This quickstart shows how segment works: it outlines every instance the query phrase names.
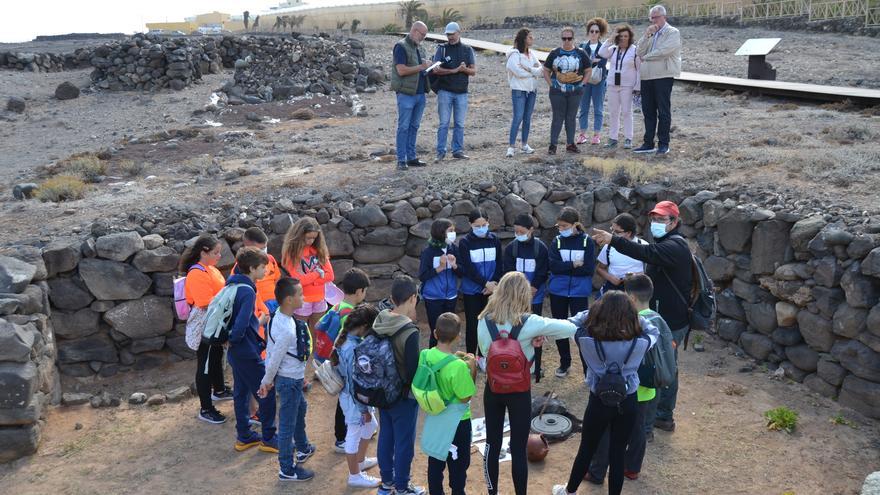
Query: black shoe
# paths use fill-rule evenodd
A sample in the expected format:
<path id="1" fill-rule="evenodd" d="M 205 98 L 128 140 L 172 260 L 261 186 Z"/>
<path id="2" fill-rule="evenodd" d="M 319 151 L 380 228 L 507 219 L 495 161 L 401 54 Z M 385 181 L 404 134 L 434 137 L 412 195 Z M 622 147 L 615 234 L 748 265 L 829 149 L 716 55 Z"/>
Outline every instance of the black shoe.
<path id="1" fill-rule="evenodd" d="M 648 443 L 652 443 L 654 440 L 654 434 L 652 430 L 651 432 L 647 433 L 646 436 L 646 442 Z"/>
<path id="2" fill-rule="evenodd" d="M 233 400 L 233 393 L 231 388 L 226 385 L 222 391 L 216 391 L 212 393 L 212 401 L 218 401 Z"/>
<path id="3" fill-rule="evenodd" d="M 452 155 L 454 159 L 464 160 L 468 160 L 470 157 L 466 155 L 462 152 L 454 152 Z"/>
<path id="4" fill-rule="evenodd" d="M 215 409 L 211 409 L 207 410 L 204 409 L 199 411 L 198 419 L 208 423 L 215 424 L 221 424 L 226 421 L 226 417 L 219 412 Z"/>
<path id="5" fill-rule="evenodd" d="M 557 146 L 555 145 L 550 145 L 548 149 L 548 154 L 551 155 L 555 155 L 557 151 Z"/>
<path id="6" fill-rule="evenodd" d="M 555 376 L 561 378 L 566 377 L 568 374 L 568 368 L 558 367 L 555 372 Z"/>
<path id="7" fill-rule="evenodd" d="M 662 145 L 657 148 L 656 153 L 658 155 L 663 155 L 667 154 L 671 151 L 670 150 L 669 146 L 664 146 Z"/>
<path id="8" fill-rule="evenodd" d="M 408 166 L 406 162 L 398 162 L 397 165 L 397 170 L 402 171 L 408 170 Z"/>
<path id="9" fill-rule="evenodd" d="M 661 430 L 669 432 L 674 432 L 675 428 L 675 424 L 674 420 L 667 420 L 657 419 L 654 423 L 654 427 Z"/>
<path id="10" fill-rule="evenodd" d="M 566 151 L 570 153 L 579 153 L 579 150 L 576 144 L 570 144 L 566 146 Z"/>
<path id="11" fill-rule="evenodd" d="M 416 159 L 412 159 L 414 160 L 408 160 L 406 163 L 407 166 L 412 167 L 423 167 L 427 166 L 427 163 L 423 161 Z"/>
<path id="12" fill-rule="evenodd" d="M 604 483 L 604 479 L 600 479 L 594 478 L 588 471 L 587 473 L 583 479 L 588 482 L 597 485 L 603 485 Z"/>
<path id="13" fill-rule="evenodd" d="M 656 150 L 652 144 L 651 144 L 646 143 L 641 146 L 632 150 L 635 153 L 643 154 L 644 153 L 652 153 L 656 151 Z"/>

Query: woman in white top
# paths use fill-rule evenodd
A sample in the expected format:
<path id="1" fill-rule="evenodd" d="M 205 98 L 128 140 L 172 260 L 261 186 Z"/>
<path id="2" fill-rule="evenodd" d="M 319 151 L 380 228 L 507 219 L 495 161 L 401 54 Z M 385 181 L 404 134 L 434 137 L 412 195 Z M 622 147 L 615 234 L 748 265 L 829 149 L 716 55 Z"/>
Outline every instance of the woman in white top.
<path id="1" fill-rule="evenodd" d="M 522 27 L 518 32 L 514 41 L 514 49 L 508 55 L 506 67 L 512 97 L 513 109 L 513 117 L 509 137 L 509 145 L 506 156 L 513 157 L 515 152 L 516 135 L 522 125 L 521 152 L 529 155 L 535 151 L 528 144 L 531 119 L 536 100 L 538 80 L 543 76 L 543 69 L 537 57 L 530 49 L 533 43 L 533 37 L 530 30 Z"/>
<path id="2" fill-rule="evenodd" d="M 601 250 L 598 257 L 596 271 L 605 281 L 600 291 L 600 296 L 610 290 L 624 290 L 624 279 L 627 273 L 635 274 L 644 272 L 644 262 L 629 257 L 606 245 Z M 635 235 L 637 225 L 634 217 L 627 213 L 623 213 L 613 219 L 611 229 L 614 234 L 640 244 L 648 243 Z"/>
<path id="3" fill-rule="evenodd" d="M 616 147 L 618 143 L 621 111 L 623 115 L 624 141 L 624 149 L 632 149 L 633 127 L 632 104 L 634 94 L 640 94 L 640 60 L 636 53 L 637 47 L 634 43 L 634 33 L 629 25 L 618 26 L 613 34 L 602 46 L 599 50 L 599 56 L 608 59 L 607 94 L 610 119 L 609 134 L 609 141 L 605 147 Z"/>

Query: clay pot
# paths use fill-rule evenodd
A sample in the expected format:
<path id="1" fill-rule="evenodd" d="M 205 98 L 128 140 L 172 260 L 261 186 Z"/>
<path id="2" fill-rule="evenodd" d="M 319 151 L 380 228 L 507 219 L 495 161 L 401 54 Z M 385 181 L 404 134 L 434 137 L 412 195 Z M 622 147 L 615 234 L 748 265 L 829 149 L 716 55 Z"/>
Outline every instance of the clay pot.
<path id="1" fill-rule="evenodd" d="M 531 462 L 540 462 L 544 460 L 549 451 L 549 445 L 544 435 L 542 434 L 533 434 L 535 433 L 529 435 L 527 443 L 527 459 Z"/>

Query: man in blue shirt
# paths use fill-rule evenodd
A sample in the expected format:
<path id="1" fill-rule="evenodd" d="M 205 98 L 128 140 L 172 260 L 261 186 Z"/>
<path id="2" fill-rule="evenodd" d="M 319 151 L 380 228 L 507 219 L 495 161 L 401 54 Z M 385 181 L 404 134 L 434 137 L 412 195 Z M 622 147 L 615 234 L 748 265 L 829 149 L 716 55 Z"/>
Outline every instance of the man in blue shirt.
<path id="1" fill-rule="evenodd" d="M 391 87 L 396 93 L 398 112 L 398 121 L 396 137 L 397 170 L 406 170 L 411 166 L 426 166 L 425 162 L 418 160 L 416 153 L 416 138 L 426 101 L 425 96 L 427 85 L 425 70 L 431 66 L 419 45 L 427 35 L 427 27 L 422 21 L 417 21 L 412 26 L 409 34 L 395 45 L 393 51 L 393 64 L 391 82 Z"/>
<path id="2" fill-rule="evenodd" d="M 445 32 L 447 36 L 448 43 L 439 46 L 433 58 L 434 62 L 441 62 L 440 66 L 434 69 L 437 79 L 438 110 L 439 124 L 437 136 L 437 163 L 445 158 L 450 117 L 454 117 L 454 123 L 452 143 L 452 156 L 456 159 L 466 159 L 470 158 L 463 153 L 464 127 L 468 103 L 468 88 L 469 78 L 476 74 L 474 51 L 471 47 L 462 43 L 459 23 L 451 22 L 446 27 Z"/>

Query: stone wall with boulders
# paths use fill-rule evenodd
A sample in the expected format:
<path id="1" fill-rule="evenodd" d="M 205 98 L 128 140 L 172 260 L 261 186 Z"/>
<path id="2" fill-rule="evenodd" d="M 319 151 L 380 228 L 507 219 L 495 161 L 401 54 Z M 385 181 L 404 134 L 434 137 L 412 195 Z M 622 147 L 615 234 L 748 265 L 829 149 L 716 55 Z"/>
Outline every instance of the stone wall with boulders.
<path id="1" fill-rule="evenodd" d="M 414 183 L 411 190 L 355 196 L 343 191 L 273 195 L 241 205 L 215 198 L 200 213 L 168 206 L 130 214 L 124 222 L 96 221 L 85 239 L 56 241 L 38 250 L 28 247 L 6 253 L 36 266 L 38 285 L 16 284 L 13 296 L 0 295 L 0 318 L 17 325 L 32 325 L 33 349 L 52 349 L 52 330 L 57 337 L 57 362 L 60 373 L 73 377 L 107 377 L 123 372 L 143 372 L 171 362 L 195 357 L 184 341 L 184 323 L 176 320 L 172 307 L 172 284 L 180 251 L 202 231 L 215 232 L 222 240 L 221 269 L 228 269 L 246 228 L 260 225 L 270 236 L 269 249 L 279 260 L 283 234 L 300 216 L 314 216 L 324 229 L 337 275 L 356 265 L 374 279 L 367 300 L 386 298 L 393 277 L 401 273 L 417 276 L 420 254 L 428 237 L 431 222 L 437 218 L 452 218 L 459 234 L 469 231 L 468 213 L 477 205 L 486 210 L 492 230 L 506 243 L 513 238 L 513 220 L 519 213 L 531 213 L 541 225 L 536 234 L 548 241 L 553 239 L 556 216 L 564 206 L 576 207 L 585 223 L 606 227 L 619 212 L 633 213 L 647 237 L 647 213 L 659 200 L 672 200 L 681 206 L 682 231 L 717 286 L 718 312 L 715 332 L 758 361 L 783 370 L 786 376 L 871 417 L 880 419 L 880 230 L 874 224 L 859 224 L 829 208 L 798 201 L 793 208 L 771 200 L 762 207 L 742 202 L 736 191 L 677 191 L 656 183 L 629 187 L 610 185 L 575 187 L 561 185 L 533 174 L 504 183 L 485 182 L 453 193 Z"/>
<path id="2" fill-rule="evenodd" d="M 292 36 L 159 37 L 152 35 L 138 35 L 65 54 L 41 53 L 0 52 L 0 68 L 41 72 L 52 72 L 92 67 L 91 80 L 97 88 L 109 90 L 156 90 L 166 88 L 180 90 L 201 79 L 202 75 L 220 73 L 223 68 L 235 69 L 235 78 L 223 88 L 232 99 L 242 99 L 251 104 L 302 95 L 306 93 L 337 94 L 350 90 L 362 90 L 385 81 L 384 71 L 364 65 L 364 44 L 358 40 L 298 34 Z"/>
<path id="3" fill-rule="evenodd" d="M 49 287 L 46 281 L 48 273 L 38 248 L 22 246 L 0 253 L 0 339 L 0 463 L 35 453 L 39 444 L 46 408 L 50 403 L 57 404 L 60 400 L 60 386 L 56 368 L 56 345 L 50 318 Z"/>

